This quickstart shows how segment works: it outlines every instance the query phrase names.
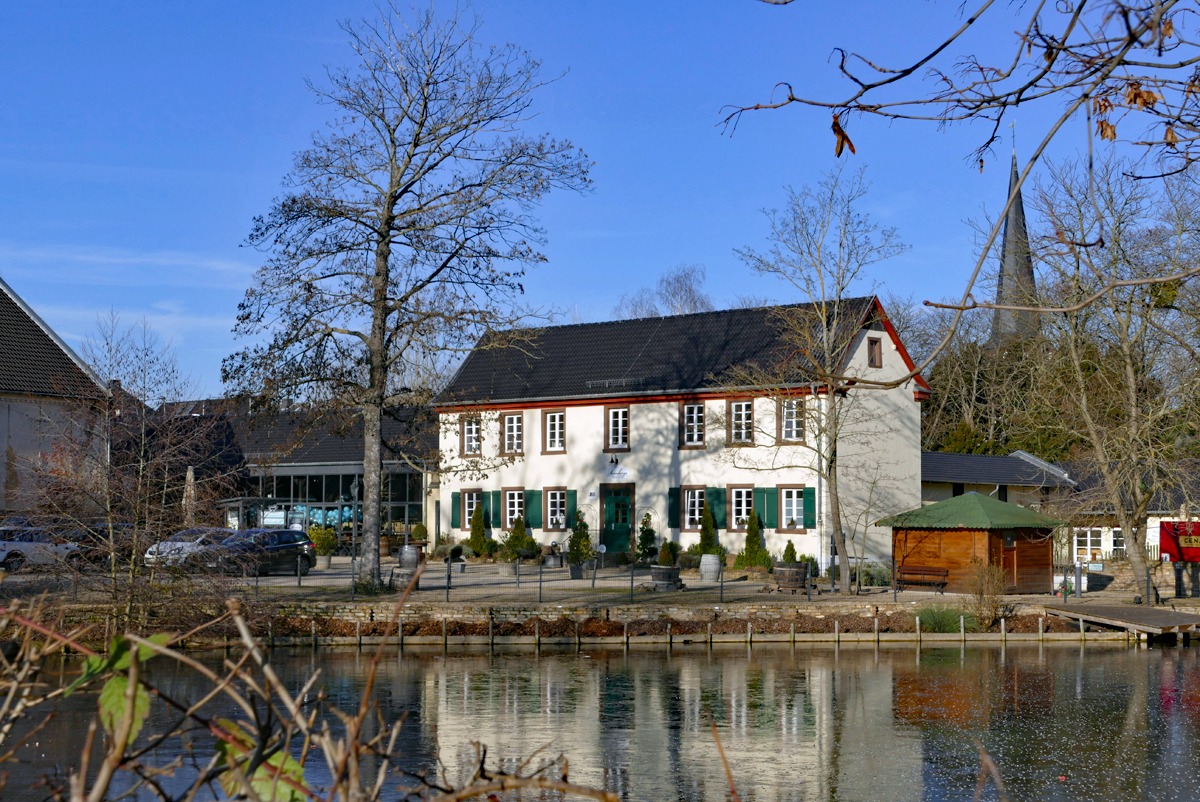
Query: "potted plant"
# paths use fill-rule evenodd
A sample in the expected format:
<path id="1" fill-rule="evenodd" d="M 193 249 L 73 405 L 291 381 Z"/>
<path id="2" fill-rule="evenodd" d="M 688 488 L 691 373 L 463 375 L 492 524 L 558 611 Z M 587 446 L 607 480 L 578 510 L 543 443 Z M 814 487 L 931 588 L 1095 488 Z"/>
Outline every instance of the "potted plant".
<path id="1" fill-rule="evenodd" d="M 523 559 L 532 559 L 540 555 L 540 547 L 536 540 L 528 534 L 523 517 L 518 516 L 500 546 L 500 552 L 502 560 L 500 573 L 505 575 L 516 574 L 516 564 Z"/>
<path id="2" fill-rule="evenodd" d="M 329 570 L 331 563 L 331 558 L 338 545 L 338 538 L 333 529 L 328 527 L 315 527 L 309 530 L 309 536 L 313 543 L 316 551 L 316 561 L 315 570 Z"/>
<path id="3" fill-rule="evenodd" d="M 594 558 L 595 552 L 591 542 L 588 525 L 581 511 L 577 511 L 571 534 L 568 541 L 567 557 L 571 579 L 582 579 L 584 563 Z"/>
<path id="4" fill-rule="evenodd" d="M 680 567 L 677 563 L 679 551 L 679 544 L 671 542 L 664 542 L 658 554 L 658 565 L 651 565 L 652 577 L 656 590 L 672 590 L 680 587 Z"/>
<path id="5" fill-rule="evenodd" d="M 699 550 L 701 557 L 699 566 L 701 579 L 705 581 L 717 581 L 720 576 L 722 559 L 724 555 L 724 549 L 718 544 L 714 520 L 706 500 L 702 510 L 700 531 Z"/>
<path id="6" fill-rule="evenodd" d="M 637 554 L 639 559 L 646 562 L 653 560 L 659 550 L 656 544 L 657 537 L 656 530 L 652 527 L 650 514 L 646 513 L 640 522 L 637 543 Z"/>

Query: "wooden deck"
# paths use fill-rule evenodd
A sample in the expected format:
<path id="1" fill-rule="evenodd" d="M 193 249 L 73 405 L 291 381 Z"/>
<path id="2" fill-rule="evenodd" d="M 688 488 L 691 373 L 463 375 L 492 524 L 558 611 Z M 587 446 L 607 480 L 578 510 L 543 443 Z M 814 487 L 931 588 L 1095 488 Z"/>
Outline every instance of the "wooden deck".
<path id="1" fill-rule="evenodd" d="M 1085 602 L 1044 605 L 1047 613 L 1075 621 L 1119 628 L 1131 631 L 1159 635 L 1174 633 L 1195 632 L 1200 625 L 1200 615 L 1182 613 L 1169 609 L 1121 605 L 1095 605 Z"/>

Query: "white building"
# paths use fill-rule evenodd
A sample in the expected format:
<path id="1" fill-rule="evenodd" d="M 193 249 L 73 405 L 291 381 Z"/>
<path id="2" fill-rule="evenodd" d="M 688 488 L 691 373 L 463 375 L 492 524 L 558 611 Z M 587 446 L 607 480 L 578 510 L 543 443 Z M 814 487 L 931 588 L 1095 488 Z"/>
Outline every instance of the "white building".
<path id="1" fill-rule="evenodd" d="M 743 547 L 746 520 L 752 506 L 764 524 L 768 549 L 777 555 L 793 540 L 798 553 L 816 555 L 825 566 L 832 556 L 828 484 L 817 467 L 830 457 L 833 433 L 828 397 L 801 368 L 805 356 L 773 307 L 543 328 L 529 338 L 501 337 L 481 344 L 464 362 L 442 398 L 440 409 L 440 531 L 466 537 L 475 508 L 482 505 L 487 524 L 497 537 L 521 515 L 540 542 L 564 541 L 577 509 L 582 512 L 595 539 L 612 551 L 624 549 L 647 513 L 658 534 L 686 546 L 698 540 L 702 506 L 711 506 L 721 543 L 734 552 Z M 868 523 L 921 504 L 920 402 L 929 388 L 919 376 L 889 390 L 855 385 L 839 397 L 836 443 L 844 526 L 855 553 L 882 560 L 889 554 L 890 533 Z M 842 372 L 871 382 L 900 378 L 914 366 L 876 297 L 841 300 L 837 305 Z M 784 364 L 788 380 L 771 387 L 732 385 L 729 370 L 754 363 L 767 371 Z M 795 317 L 817 307 L 787 307 Z"/>

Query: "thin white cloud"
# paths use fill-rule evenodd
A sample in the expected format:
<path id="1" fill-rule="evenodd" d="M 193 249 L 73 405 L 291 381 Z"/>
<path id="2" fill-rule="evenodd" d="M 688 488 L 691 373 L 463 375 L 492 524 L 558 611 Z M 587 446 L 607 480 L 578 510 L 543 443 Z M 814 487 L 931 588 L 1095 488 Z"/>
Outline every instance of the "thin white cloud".
<path id="1" fill-rule="evenodd" d="M 0 242 L 0 261 L 75 263 L 119 267 L 140 266 L 166 268 L 179 268 L 217 271 L 222 273 L 248 276 L 256 267 L 246 262 L 216 258 L 179 251 L 138 251 L 126 249 L 87 247 L 63 245 L 47 246 L 26 246 Z"/>

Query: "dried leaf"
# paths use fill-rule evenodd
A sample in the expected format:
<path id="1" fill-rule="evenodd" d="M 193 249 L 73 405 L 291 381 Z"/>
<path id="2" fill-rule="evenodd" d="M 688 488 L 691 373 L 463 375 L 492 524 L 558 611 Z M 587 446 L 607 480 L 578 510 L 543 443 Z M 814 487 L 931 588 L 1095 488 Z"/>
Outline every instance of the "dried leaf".
<path id="1" fill-rule="evenodd" d="M 1178 142 L 1179 138 L 1172 126 L 1167 125 L 1164 134 L 1164 142 L 1173 150 Z"/>
<path id="2" fill-rule="evenodd" d="M 1161 28 L 1161 38 L 1164 39 L 1171 37 L 1174 33 L 1173 19 L 1169 18 L 1163 21 Z"/>
<path id="3" fill-rule="evenodd" d="M 844 148 L 848 147 L 851 154 L 856 154 L 855 148 L 852 142 L 842 127 L 837 113 L 834 111 L 831 128 L 836 137 L 835 152 L 835 157 L 841 157 Z"/>
<path id="4" fill-rule="evenodd" d="M 1103 140 L 1115 141 L 1117 136 L 1115 126 L 1106 120 L 1097 120 L 1097 133 Z"/>
<path id="5" fill-rule="evenodd" d="M 984 168 L 984 159 L 980 158 L 978 163 L 979 165 L 979 170 L 982 175 Z"/>

